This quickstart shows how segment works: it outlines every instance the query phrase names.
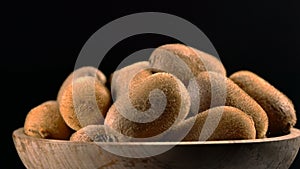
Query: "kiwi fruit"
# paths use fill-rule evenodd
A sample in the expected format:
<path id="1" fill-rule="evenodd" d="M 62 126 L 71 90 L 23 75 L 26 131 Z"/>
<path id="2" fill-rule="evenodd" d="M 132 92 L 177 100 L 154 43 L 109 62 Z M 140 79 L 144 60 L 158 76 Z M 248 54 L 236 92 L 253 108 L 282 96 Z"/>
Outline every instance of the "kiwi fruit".
<path id="1" fill-rule="evenodd" d="M 256 130 L 257 138 L 265 138 L 268 128 L 268 117 L 266 113 L 262 107 L 250 96 L 229 78 L 215 72 L 208 71 L 202 72 L 198 74 L 197 79 L 198 88 L 198 92 L 200 100 L 199 105 L 199 113 L 213 107 L 220 106 L 230 106 L 235 107 L 241 110 L 252 117 L 254 121 Z"/>
<path id="2" fill-rule="evenodd" d="M 85 126 L 92 124 L 103 124 L 105 116 L 111 104 L 111 96 L 109 91 L 106 86 L 103 85 L 100 81 L 93 77 L 89 76 L 85 76 L 75 79 L 72 83 L 65 87 L 64 91 L 62 94 L 61 99 L 59 104 L 59 108 L 63 118 L 68 126 L 72 128 L 72 129 L 76 131 Z"/>
<path id="3" fill-rule="evenodd" d="M 189 46 L 182 44 L 176 43 L 174 44 L 168 44 L 160 46 L 153 51 L 150 56 L 149 60 L 151 68 L 155 68 L 172 74 L 181 80 L 186 87 L 190 95 L 192 101 L 191 104 L 190 112 L 188 116 L 189 117 L 193 116 L 199 112 L 199 105 L 198 103 L 200 99 L 198 94 L 198 86 L 196 80 L 198 74 L 204 71 L 210 71 L 218 73 L 226 77 L 226 70 L 221 61 L 214 56 Z"/>
<path id="4" fill-rule="evenodd" d="M 142 71 L 137 73 L 129 85 L 129 91 L 127 95 L 121 95 L 113 104 L 108 111 L 105 119 L 104 124 L 110 127 L 125 136 L 136 138 L 147 138 L 154 137 L 161 134 L 167 130 L 173 125 L 184 119 L 188 114 L 190 107 L 190 97 L 183 83 L 175 76 L 169 73 L 159 72 L 151 74 Z M 149 69 L 144 71 L 150 71 Z"/>
<path id="5" fill-rule="evenodd" d="M 57 98 L 56 100 L 59 102 L 60 102 L 61 96 L 66 86 L 67 86 L 71 83 L 76 79 L 81 77 L 88 76 L 94 77 L 98 80 L 103 84 L 106 84 L 107 80 L 105 74 L 97 68 L 92 66 L 84 66 L 75 70 L 69 74 L 62 84 L 58 91 Z"/>
<path id="6" fill-rule="evenodd" d="M 264 79 L 253 72 L 246 70 L 242 70 L 236 72 L 232 74 L 229 78 L 234 82 L 254 99 L 264 109 L 268 116 L 269 120 L 269 126 L 267 136 L 269 137 L 278 136 L 290 133 L 290 129 L 296 124 L 297 119 L 296 114 L 293 103 L 287 96 L 272 85 Z"/>
<path id="7" fill-rule="evenodd" d="M 69 139 L 70 136 L 73 131 L 70 129 L 63 119 L 59 111 L 59 107 L 57 101 L 53 100 L 49 100 L 44 102 L 37 106 L 31 109 L 27 114 L 25 119 L 24 128 L 24 133 L 29 136 L 46 139 L 54 139 L 65 140 Z"/>
<path id="8" fill-rule="evenodd" d="M 150 67 L 154 68 L 170 73 L 174 75 L 182 81 L 185 86 L 188 86 L 190 79 L 196 76 L 199 72 L 206 71 L 212 71 L 217 72 L 225 76 L 226 76 L 226 71 L 222 63 L 216 57 L 204 52 L 183 44 L 178 43 L 174 44 L 168 44 L 160 46 L 154 50 L 151 54 L 149 59 Z"/>
<path id="9" fill-rule="evenodd" d="M 214 56 L 203 51 L 202 51 L 190 46 L 187 46 L 194 51 L 201 60 L 202 61 L 205 68 L 205 71 L 211 71 L 219 73 L 225 76 L 227 75 L 226 69 L 225 68 L 221 61 L 221 60 Z"/>
<path id="10" fill-rule="evenodd" d="M 119 141 L 117 135 L 114 135 L 112 130 L 109 130 L 109 128 L 103 125 L 88 125 L 84 127 L 73 133 L 70 137 L 70 141 L 85 142 L 117 142 Z"/>
<path id="11" fill-rule="evenodd" d="M 244 112 L 237 108 L 229 106 L 217 106 L 219 107 L 214 107 L 200 113 L 183 121 L 177 125 L 173 127 L 171 131 L 165 136 L 167 141 L 171 141 L 175 140 L 179 136 L 183 137 L 182 141 L 210 141 L 229 140 L 233 140 L 256 139 L 256 131 L 253 119 L 248 115 Z"/>
<path id="12" fill-rule="evenodd" d="M 110 88 L 113 101 L 114 100 L 116 100 L 118 95 L 126 93 L 128 90 L 128 86 L 132 78 L 141 70 L 149 68 L 149 62 L 147 61 L 140 61 L 124 67 L 118 70 L 114 71 L 112 75 L 111 74 L 111 79 Z"/>

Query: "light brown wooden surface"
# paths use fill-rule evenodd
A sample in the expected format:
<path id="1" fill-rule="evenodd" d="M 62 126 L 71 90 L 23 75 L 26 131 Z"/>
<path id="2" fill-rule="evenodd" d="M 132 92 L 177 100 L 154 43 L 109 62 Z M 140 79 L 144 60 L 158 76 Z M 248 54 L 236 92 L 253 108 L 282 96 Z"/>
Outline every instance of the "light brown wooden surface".
<path id="1" fill-rule="evenodd" d="M 220 141 L 192 142 L 182 142 L 178 143 L 166 142 L 154 142 L 102 143 L 102 146 L 109 146 L 120 151 L 129 151 L 135 154 L 138 147 L 150 150 L 156 150 L 175 145 L 172 149 L 161 154 L 145 158 L 132 158 L 122 157 L 106 151 L 98 145 L 94 143 L 73 142 L 58 140 L 41 139 L 30 137 L 24 134 L 22 127 L 14 131 L 12 135 L 15 146 L 20 158 L 25 166 L 29 169 L 106 169 L 141 169 L 145 168 L 154 169 L 274 169 L 288 169 L 297 155 L 300 145 L 300 130 L 294 128 L 290 134 L 284 136 L 271 138 L 251 140 Z"/>

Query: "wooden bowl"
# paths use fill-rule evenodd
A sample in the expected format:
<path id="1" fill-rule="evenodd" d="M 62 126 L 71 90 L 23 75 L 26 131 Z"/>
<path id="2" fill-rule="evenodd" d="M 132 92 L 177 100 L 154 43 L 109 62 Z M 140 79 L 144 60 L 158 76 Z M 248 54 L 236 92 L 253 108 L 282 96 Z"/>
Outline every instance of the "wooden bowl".
<path id="1" fill-rule="evenodd" d="M 245 168 L 250 169 L 286 169 L 290 167 L 298 152 L 300 145 L 300 130 L 295 128 L 292 129 L 290 134 L 278 137 L 250 140 L 214 141 L 184 142 L 139 142 L 99 143 L 100 145 L 92 142 L 88 143 L 84 142 L 73 142 L 65 140 L 60 140 L 42 139 L 30 137 L 24 134 L 22 127 L 13 132 L 13 140 L 19 156 L 25 166 L 30 169 L 38 168 L 39 169 L 45 168 L 50 169 L 69 169 L 73 168 L 84 169 L 113 169 L 134 168 L 141 169 L 145 168 L 154 169 L 237 169 Z M 137 147 L 143 149 L 147 154 L 149 150 L 160 150 L 169 147 L 173 147 L 166 152 L 149 157 L 139 158 L 119 156 L 105 150 L 105 146 L 121 151 L 126 151 L 127 154 L 134 154 Z"/>

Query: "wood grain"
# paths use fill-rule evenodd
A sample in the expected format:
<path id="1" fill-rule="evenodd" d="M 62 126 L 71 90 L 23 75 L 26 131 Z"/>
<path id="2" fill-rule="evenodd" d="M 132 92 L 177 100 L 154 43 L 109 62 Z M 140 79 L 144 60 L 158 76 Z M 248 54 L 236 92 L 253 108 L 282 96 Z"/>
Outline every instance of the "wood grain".
<path id="1" fill-rule="evenodd" d="M 283 136 L 271 138 L 248 140 L 216 141 L 182 142 L 178 143 L 172 142 L 140 142 L 106 143 L 100 143 L 100 145 L 108 145 L 122 151 L 129 151 L 135 154 L 135 147 L 141 147 L 153 149 L 161 149 L 167 146 L 175 146 L 171 149 L 161 154 L 144 158 L 131 158 L 119 156 L 108 152 L 95 143 L 79 142 L 74 142 L 63 140 L 42 139 L 30 137 L 24 134 L 22 127 L 14 131 L 12 135 L 15 146 L 19 156 L 25 166 L 29 169 L 90 169 L 144 169 L 196 169 L 239 169 L 243 168 L 254 169 L 268 169 L 272 168 L 281 169 L 287 169 L 291 165 L 299 150 L 300 144 L 300 130 L 295 128 L 292 129 L 290 134 Z"/>

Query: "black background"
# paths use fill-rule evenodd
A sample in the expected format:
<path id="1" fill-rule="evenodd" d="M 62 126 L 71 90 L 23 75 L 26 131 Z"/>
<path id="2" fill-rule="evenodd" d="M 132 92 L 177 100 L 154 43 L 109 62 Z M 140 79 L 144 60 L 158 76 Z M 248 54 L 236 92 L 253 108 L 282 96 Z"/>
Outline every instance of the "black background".
<path id="1" fill-rule="evenodd" d="M 206 1 L 195 3 L 184 1 L 168 3 L 148 1 L 139 3 L 117 2 L 88 3 L 78 2 L 43 3 L 39 2 L 14 2 L 1 5 L 1 69 L 1 101 L 2 113 L 0 150 L 3 156 L 0 163 L 0 168 L 24 168 L 13 145 L 12 132 L 23 125 L 26 114 L 30 109 L 47 100 L 54 99 L 60 86 L 64 79 L 74 68 L 75 62 L 81 48 L 92 34 L 107 23 L 122 16 L 139 12 L 163 12 L 179 16 L 191 22 L 204 32 L 214 45 L 229 75 L 238 70 L 245 69 L 251 70 L 264 78 L 284 93 L 293 101 L 299 117 L 300 105 L 300 82 L 299 59 L 300 45 L 300 3 L 295 0 L 278 2 L 272 1 L 249 1 L 238 2 L 222 2 Z M 137 50 L 150 47 L 156 47 L 161 44 L 174 42 L 174 39 L 156 35 L 142 35 L 126 39 L 115 46 L 106 56 L 105 62 L 98 67 L 107 74 L 115 69 L 116 63 L 129 54 Z M 300 167 L 300 154 L 290 168 L 295 169 Z M 296 127 L 300 128 L 299 121 Z"/>

